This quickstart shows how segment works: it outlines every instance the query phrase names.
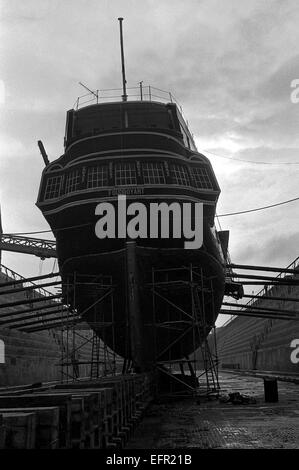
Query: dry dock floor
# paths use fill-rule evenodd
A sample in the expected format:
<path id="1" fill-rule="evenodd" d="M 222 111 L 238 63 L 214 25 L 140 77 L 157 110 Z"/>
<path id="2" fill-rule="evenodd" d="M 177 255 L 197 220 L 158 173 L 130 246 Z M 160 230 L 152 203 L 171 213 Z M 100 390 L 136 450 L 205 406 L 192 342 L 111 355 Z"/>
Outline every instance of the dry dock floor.
<path id="1" fill-rule="evenodd" d="M 131 449 L 175 449 L 190 448 L 209 449 L 213 448 L 270 449 L 282 448 L 291 449 L 299 449 L 299 384 L 278 381 L 279 402 L 275 403 L 265 403 L 264 396 L 264 383 L 262 378 L 245 376 L 221 371 L 219 375 L 220 395 L 236 392 L 253 397 L 257 400 L 257 404 L 239 405 L 234 405 L 230 403 L 222 403 L 218 400 L 202 401 L 199 405 L 196 399 L 192 398 L 165 404 L 154 404 L 149 407 L 142 421 L 136 430 L 135 435 L 129 442 L 126 448 Z"/>

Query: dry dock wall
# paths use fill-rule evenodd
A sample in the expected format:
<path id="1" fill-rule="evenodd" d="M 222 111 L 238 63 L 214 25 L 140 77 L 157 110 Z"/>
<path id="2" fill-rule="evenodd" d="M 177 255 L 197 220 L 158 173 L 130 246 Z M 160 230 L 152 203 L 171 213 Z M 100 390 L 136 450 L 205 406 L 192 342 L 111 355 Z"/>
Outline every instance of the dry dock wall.
<path id="1" fill-rule="evenodd" d="M 62 348 L 64 357 L 66 353 L 66 333 L 63 340 L 61 331 L 57 330 L 48 330 L 32 333 L 23 332 L 13 328 L 9 328 L 5 324 L 5 320 L 10 320 L 15 317 L 7 317 L 1 321 L 1 314 L 14 313 L 19 310 L 27 308 L 30 310 L 30 304 L 19 306 L 0 308 L 0 342 L 3 347 L 4 343 L 4 364 L 0 354 L 0 386 L 7 386 L 47 381 L 60 380 L 61 376 L 61 367 L 57 366 L 62 356 Z M 25 291 L 8 294 L 0 295 L 0 305 L 6 303 L 21 300 L 28 297 Z M 91 342 L 87 342 L 83 347 L 79 349 L 77 357 L 78 361 L 90 361 L 91 353 Z M 90 369 L 90 365 L 80 365 L 80 376 L 88 376 Z M 12 280 L 6 273 L 0 271 L 0 284 Z M 91 330 L 82 332 L 84 337 L 91 337 Z M 80 339 L 76 338 L 76 347 L 80 344 Z M 71 336 L 68 342 L 72 342 Z M 38 319 L 38 312 L 35 317 Z M 2 290 L 6 288 L 1 287 Z M 81 341 L 82 345 L 84 340 Z"/>
<path id="2" fill-rule="evenodd" d="M 0 339 L 4 340 L 5 348 L 5 363 L 0 365 L 0 386 L 16 385 L 28 383 L 32 383 L 42 381 L 50 381 L 59 379 L 59 369 L 55 364 L 60 360 L 60 353 L 58 345 L 48 331 L 36 333 L 24 333 L 8 329 L 0 329 Z"/>
<path id="3" fill-rule="evenodd" d="M 61 379 L 61 367 L 58 365 L 62 357 L 61 348 L 63 343 L 64 351 L 64 358 L 66 353 L 66 339 L 62 344 L 61 332 L 50 330 L 34 333 L 26 333 L 15 330 L 2 328 L 0 331 L 0 340 L 3 340 L 5 345 L 5 363 L 0 363 L 0 386 L 20 385 L 38 382 L 56 381 Z M 78 361 L 90 361 L 91 353 L 91 343 L 80 348 L 78 355 Z M 79 376 L 84 377 L 89 376 L 90 370 L 90 365 L 87 364 L 79 366 Z M 75 346 L 79 345 L 78 338 Z M 70 366 L 69 370 L 71 374 L 72 369 Z M 88 335 L 84 332 L 85 337 Z M 70 352 L 72 346 L 70 345 Z"/>
<path id="4" fill-rule="evenodd" d="M 299 321 L 271 319 L 262 319 L 250 317 L 240 316 L 235 318 L 225 326 L 216 329 L 216 334 L 218 355 L 220 362 L 220 367 L 229 368 L 251 369 L 299 373 L 299 363 L 296 364 L 291 361 L 291 353 L 295 349 L 291 347 L 291 342 L 295 339 L 299 339 Z M 288 310 L 299 311 L 299 303 L 288 301 L 277 301 L 267 300 L 262 297 L 251 305 L 263 307 Z M 267 292 L 267 296 L 299 298 L 299 286 L 275 286 Z M 209 344 L 213 344 L 212 337 Z"/>

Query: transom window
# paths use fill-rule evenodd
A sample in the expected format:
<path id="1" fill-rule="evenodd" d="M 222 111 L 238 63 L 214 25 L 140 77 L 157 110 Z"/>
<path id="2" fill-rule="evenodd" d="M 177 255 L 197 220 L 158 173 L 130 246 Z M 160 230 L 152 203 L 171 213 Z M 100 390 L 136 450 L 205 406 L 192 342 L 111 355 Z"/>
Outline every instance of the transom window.
<path id="1" fill-rule="evenodd" d="M 60 194 L 61 184 L 62 180 L 62 176 L 55 176 L 47 179 L 47 182 L 45 192 L 45 199 L 52 199 L 58 197 Z"/>
<path id="2" fill-rule="evenodd" d="M 87 177 L 87 188 L 93 188 L 107 186 L 108 184 L 108 167 L 105 165 L 99 165 L 101 166 L 97 166 L 88 168 Z"/>
<path id="3" fill-rule="evenodd" d="M 122 185 L 136 185 L 137 183 L 135 164 L 133 163 L 117 163 L 115 166 L 115 185 L 119 186 Z"/>
<path id="4" fill-rule="evenodd" d="M 213 189 L 213 185 L 209 174 L 206 168 L 198 168 L 198 167 L 192 169 L 193 176 L 195 181 L 195 184 L 197 188 L 206 189 Z"/>
<path id="5" fill-rule="evenodd" d="M 144 184 L 165 184 L 164 168 L 162 163 L 150 162 L 142 164 Z"/>
<path id="6" fill-rule="evenodd" d="M 172 182 L 175 184 L 186 186 L 190 186 L 190 182 L 189 175 L 187 169 L 187 168 L 182 165 L 171 165 L 170 169 L 170 173 L 172 178 Z"/>
<path id="7" fill-rule="evenodd" d="M 81 171 L 79 170 L 74 170 L 67 175 L 66 180 L 66 193 L 69 193 L 74 192 L 80 189 L 81 177 Z"/>

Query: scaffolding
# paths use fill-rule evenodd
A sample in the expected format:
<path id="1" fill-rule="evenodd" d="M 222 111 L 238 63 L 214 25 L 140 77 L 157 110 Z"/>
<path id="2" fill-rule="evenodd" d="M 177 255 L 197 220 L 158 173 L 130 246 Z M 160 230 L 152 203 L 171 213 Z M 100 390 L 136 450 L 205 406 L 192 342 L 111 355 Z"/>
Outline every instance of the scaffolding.
<path id="1" fill-rule="evenodd" d="M 208 337 L 210 330 L 214 331 L 216 318 L 213 291 L 213 277 L 205 277 L 201 268 L 190 265 L 174 268 L 158 269 L 152 268 L 151 281 L 148 285 L 152 295 L 152 322 L 154 338 L 155 359 L 153 365 L 159 377 L 157 381 L 157 395 L 176 396 L 208 396 L 219 393 L 218 368 L 217 346 L 215 341 L 213 354 L 211 350 Z M 192 341 L 188 349 L 192 352 L 180 358 L 175 357 L 182 341 Z M 161 329 L 166 329 L 170 332 L 169 341 L 163 349 L 159 349 L 159 337 Z M 179 299 L 188 299 L 183 306 L 175 300 L 179 291 Z M 159 309 L 164 311 L 164 317 L 162 321 Z M 167 387 L 163 391 L 163 383 L 167 383 Z M 174 339 L 173 330 L 178 332 Z M 206 310 L 209 303 L 209 312 Z M 165 320 L 165 311 L 167 316 Z"/>
<path id="2" fill-rule="evenodd" d="M 123 315 L 126 325 L 124 358 L 122 365 L 115 352 L 116 334 L 120 330 L 114 319 L 114 304 L 115 288 L 110 275 L 85 275 L 74 273 L 62 278 L 62 291 L 54 294 L 43 287 L 56 287 L 61 281 L 51 279 L 60 276 L 58 271 L 25 279 L 0 264 L 3 279 L 0 285 L 0 295 L 4 299 L 0 303 L 0 326 L 28 333 L 49 330 L 61 347 L 61 357 L 58 364 L 61 372 L 61 381 L 74 381 L 84 377 L 92 379 L 116 374 L 122 370 L 123 374 L 142 371 L 155 370 L 160 377 L 167 378 L 170 385 L 169 390 L 174 396 L 188 393 L 210 395 L 219 392 L 218 359 L 215 329 L 216 309 L 213 302 L 217 287 L 213 287 L 214 278 L 204 275 L 201 268 L 193 264 L 175 266 L 162 269 L 159 256 L 149 258 L 139 271 L 135 241 L 126 242 L 126 278 L 121 280 L 126 286 L 126 298 Z M 253 300 L 247 304 L 234 304 L 223 301 L 222 306 L 234 307 L 233 311 L 220 308 L 220 313 L 271 319 L 299 321 L 299 312 L 284 308 L 264 307 L 252 301 L 261 298 L 276 301 L 299 301 L 295 298 L 287 296 L 273 296 L 274 290 L 265 289 L 256 295 L 242 295 Z M 241 284 L 254 284 L 298 286 L 298 258 L 286 269 L 261 266 L 236 265 L 230 264 L 230 268 L 250 270 L 280 271 L 276 278 L 253 275 L 239 275 L 231 271 L 228 278 L 246 278 L 255 280 Z M 144 338 L 149 345 L 147 334 L 143 333 L 149 325 L 148 331 L 153 336 L 152 361 L 144 361 Z M 174 348 L 178 348 L 187 338 L 191 345 L 189 354 L 171 354 Z M 169 338 L 162 351 L 158 340 L 162 329 Z M 83 295 L 89 299 L 84 308 L 76 308 L 78 299 Z M 148 297 L 140 299 L 140 292 L 149 291 Z M 160 316 L 161 304 L 167 314 Z M 16 292 L 20 297 L 10 299 Z M 109 337 L 109 348 L 106 341 L 107 333 Z M 180 298 L 187 300 L 181 305 Z M 289 275 L 282 278 L 282 272 Z M 143 314 L 147 308 L 147 317 Z M 42 285 L 34 282 L 43 281 Z"/>
<path id="3" fill-rule="evenodd" d="M 78 292 L 82 293 L 86 296 L 90 296 L 90 303 L 80 314 L 80 321 L 67 320 L 61 323 L 60 332 L 60 342 L 61 356 L 57 366 L 60 367 L 60 379 L 63 383 L 73 382 L 82 378 L 95 379 L 108 376 L 114 376 L 117 372 L 117 357 L 114 346 L 115 341 L 114 326 L 114 310 L 113 297 L 114 289 L 111 276 L 100 276 L 78 275 L 75 273 L 67 277 L 65 293 L 66 303 L 73 306 L 75 309 Z M 105 321 L 104 315 L 99 313 L 99 309 L 105 298 L 105 305 L 109 304 L 109 314 L 112 321 Z M 108 327 L 112 330 L 112 351 L 107 345 L 105 341 Z M 88 322 L 85 316 L 88 314 Z"/>
<path id="4" fill-rule="evenodd" d="M 204 276 L 201 268 L 192 265 L 161 269 L 153 266 L 145 287 L 151 299 L 150 318 L 141 318 L 142 306 L 137 295 L 140 285 L 134 245 L 130 244 L 127 248 L 127 263 L 128 267 L 126 320 L 129 331 L 128 353 L 123 361 L 122 374 L 149 370 L 154 371 L 156 378 L 156 393 L 160 396 L 208 396 L 219 393 L 217 347 L 214 345 L 212 354 L 208 337 L 209 332 L 215 328 L 216 316 L 214 302 L 213 278 Z M 75 381 L 82 377 L 82 372 L 90 379 L 113 375 L 122 371 L 116 366 L 120 364 L 115 352 L 115 329 L 113 296 L 115 288 L 111 276 L 84 277 L 74 274 L 67 279 L 66 303 L 75 306 L 78 291 L 90 297 L 90 305 L 82 312 L 80 321 L 64 321 L 61 331 L 61 346 L 62 355 L 60 363 L 62 381 Z M 143 335 L 146 330 L 152 339 L 152 349 L 145 358 Z M 80 352 L 88 344 L 90 348 L 87 360 L 79 359 Z M 109 329 L 111 350 L 107 345 L 106 336 Z M 98 308 L 106 298 L 102 311 Z M 89 312 L 87 324 L 84 317 Z M 183 298 L 183 304 L 178 300 Z M 188 351 L 186 355 L 186 342 Z"/>

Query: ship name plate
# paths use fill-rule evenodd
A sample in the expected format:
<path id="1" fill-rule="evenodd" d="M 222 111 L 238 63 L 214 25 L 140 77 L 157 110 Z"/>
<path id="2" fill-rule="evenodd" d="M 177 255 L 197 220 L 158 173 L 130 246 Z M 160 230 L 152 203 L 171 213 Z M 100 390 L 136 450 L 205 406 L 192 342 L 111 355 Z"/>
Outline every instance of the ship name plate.
<path id="1" fill-rule="evenodd" d="M 126 195 L 140 195 L 144 194 L 144 188 L 140 187 L 133 187 L 131 188 L 114 188 L 109 190 L 109 196 Z"/>

